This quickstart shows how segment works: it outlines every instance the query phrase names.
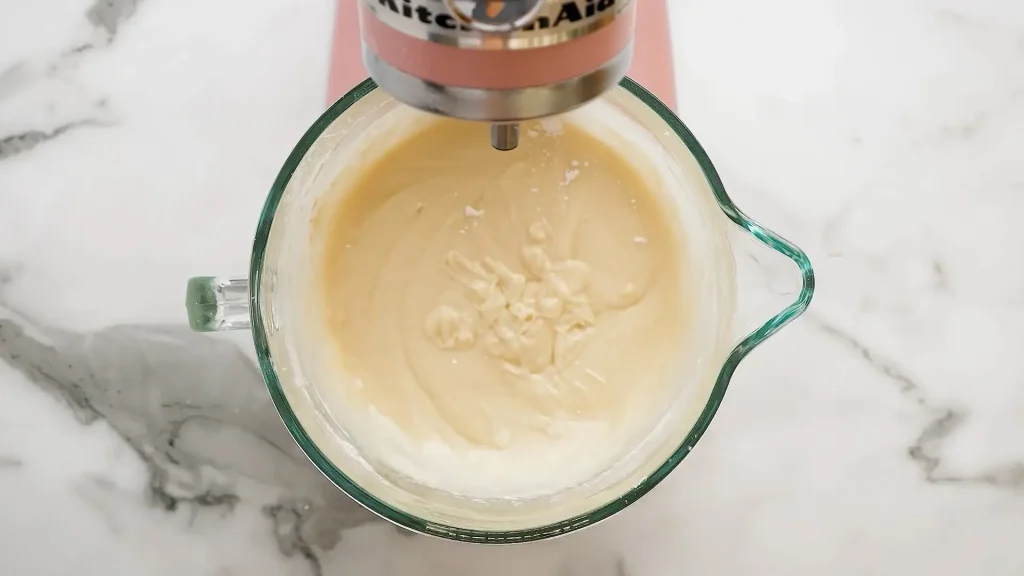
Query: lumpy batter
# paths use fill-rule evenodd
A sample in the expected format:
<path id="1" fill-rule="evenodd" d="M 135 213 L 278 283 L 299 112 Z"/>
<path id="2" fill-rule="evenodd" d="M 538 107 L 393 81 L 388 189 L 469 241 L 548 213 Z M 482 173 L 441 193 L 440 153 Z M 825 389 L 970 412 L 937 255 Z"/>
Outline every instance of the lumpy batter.
<path id="1" fill-rule="evenodd" d="M 368 458 L 392 467 L 419 482 L 456 493 L 512 497 L 564 488 L 598 474 L 655 425 L 670 396 L 684 319 L 680 238 L 664 203 L 617 153 L 576 126 L 549 122 L 524 125 L 519 149 L 501 153 L 489 147 L 487 125 L 439 119 L 394 147 L 352 180 L 335 182 L 336 201 L 317 216 L 316 241 L 323 243 L 317 297 L 344 376 L 338 383 L 347 409 L 372 413 L 380 425 L 350 431 Z M 380 436 L 398 434 L 402 442 L 377 443 Z"/>

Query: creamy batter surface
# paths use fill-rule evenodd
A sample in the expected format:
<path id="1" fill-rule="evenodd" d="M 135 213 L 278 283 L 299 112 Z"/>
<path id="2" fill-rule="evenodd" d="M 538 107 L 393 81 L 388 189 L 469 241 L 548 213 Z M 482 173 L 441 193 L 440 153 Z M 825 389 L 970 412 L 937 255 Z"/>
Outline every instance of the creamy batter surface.
<path id="1" fill-rule="evenodd" d="M 554 492 L 598 475 L 652 429 L 671 397 L 686 316 L 681 241 L 670 208 L 615 151 L 574 125 L 550 122 L 523 125 L 520 149 L 501 153 L 490 148 L 486 125 L 439 119 L 399 144 L 353 179 L 334 183 L 333 198 L 317 216 L 314 237 L 322 254 L 314 298 L 339 367 L 334 397 L 339 398 L 339 424 L 348 429 L 365 457 L 426 485 L 467 496 L 515 498 Z"/>

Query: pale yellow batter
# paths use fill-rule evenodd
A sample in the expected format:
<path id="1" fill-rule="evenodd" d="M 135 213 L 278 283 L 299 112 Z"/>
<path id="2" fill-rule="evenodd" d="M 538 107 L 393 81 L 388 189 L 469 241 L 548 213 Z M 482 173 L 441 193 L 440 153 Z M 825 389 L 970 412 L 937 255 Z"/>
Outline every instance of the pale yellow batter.
<path id="1" fill-rule="evenodd" d="M 319 214 L 316 235 L 323 244 L 321 278 L 317 286 L 329 333 L 346 376 L 338 382 L 349 409 L 360 405 L 389 421 L 411 444 L 422 443 L 427 453 L 441 446 L 448 455 L 471 451 L 491 453 L 490 465 L 500 465 L 504 452 L 549 468 L 567 460 L 613 458 L 637 435 L 654 425 L 669 398 L 685 320 L 680 238 L 664 204 L 618 154 L 577 127 L 537 123 L 523 126 L 520 148 L 508 153 L 490 149 L 486 125 L 439 119 L 360 172 L 359 179 L 335 182 L 336 202 Z M 608 464 L 596 461 L 578 468 L 596 473 Z M 363 431 L 365 442 L 384 431 Z M 371 454 L 372 459 L 388 462 L 389 454 Z"/>

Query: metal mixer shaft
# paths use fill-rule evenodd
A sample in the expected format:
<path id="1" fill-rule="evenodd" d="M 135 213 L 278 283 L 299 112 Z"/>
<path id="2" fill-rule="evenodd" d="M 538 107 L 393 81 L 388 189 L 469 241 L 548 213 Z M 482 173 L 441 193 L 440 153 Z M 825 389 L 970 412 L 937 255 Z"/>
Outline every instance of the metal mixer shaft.
<path id="1" fill-rule="evenodd" d="M 519 136 L 519 123 L 497 123 L 490 126 L 490 138 L 492 147 L 497 150 L 502 151 L 509 151 L 514 149 L 518 146 Z"/>

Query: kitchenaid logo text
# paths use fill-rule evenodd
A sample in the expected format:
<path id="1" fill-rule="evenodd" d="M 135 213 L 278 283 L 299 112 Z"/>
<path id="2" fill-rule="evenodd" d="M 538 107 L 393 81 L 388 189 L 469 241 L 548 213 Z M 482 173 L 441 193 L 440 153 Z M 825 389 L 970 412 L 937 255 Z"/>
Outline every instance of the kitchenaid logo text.
<path id="1" fill-rule="evenodd" d="M 528 31 L 549 29 L 583 22 L 613 8 L 616 4 L 616 0 L 579 0 L 546 4 L 535 21 L 523 29 Z M 447 30 L 470 30 L 440 6 L 433 8 L 415 3 L 411 0 L 368 0 L 396 15 L 424 25 L 434 25 Z"/>

